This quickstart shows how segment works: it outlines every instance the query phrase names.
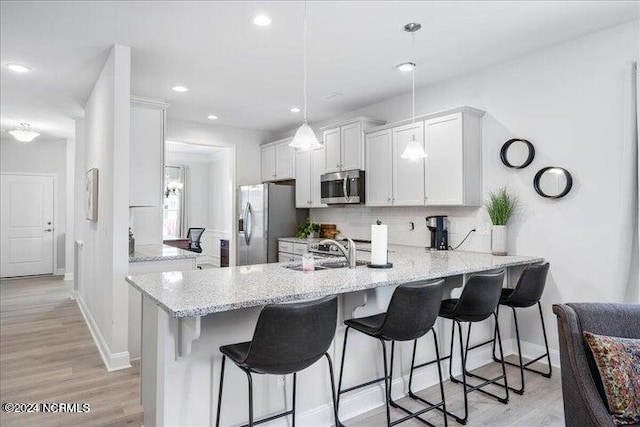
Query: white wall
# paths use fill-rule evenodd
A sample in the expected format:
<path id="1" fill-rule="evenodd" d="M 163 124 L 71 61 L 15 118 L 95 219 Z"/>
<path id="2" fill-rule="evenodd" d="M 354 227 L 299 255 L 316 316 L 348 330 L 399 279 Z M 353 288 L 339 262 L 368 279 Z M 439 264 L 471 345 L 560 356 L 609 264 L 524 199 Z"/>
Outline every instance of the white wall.
<path id="1" fill-rule="evenodd" d="M 65 250 L 66 228 L 66 214 L 67 210 L 66 203 L 66 140 L 58 139 L 53 140 L 37 139 L 25 145 L 9 138 L 0 140 L 0 171 L 5 172 L 28 173 L 43 173 L 56 175 L 57 193 L 55 197 L 56 210 L 54 214 L 54 224 L 55 236 L 54 241 L 56 246 L 57 258 L 56 273 L 64 273 L 66 256 Z"/>
<path id="2" fill-rule="evenodd" d="M 129 367 L 128 340 L 128 286 L 123 278 L 128 274 L 128 232 L 129 156 L 130 88 L 130 47 L 114 45 L 85 106 L 83 147 L 75 152 L 81 157 L 77 162 L 76 181 L 84 182 L 86 170 L 97 167 L 99 171 L 98 210 L 98 221 L 94 222 L 86 220 L 84 215 L 76 220 L 76 234 L 84 245 L 80 259 L 77 282 L 80 305 L 86 317 L 108 370 Z M 84 197 L 84 190 L 76 197 Z"/>
<path id="3" fill-rule="evenodd" d="M 259 145 L 272 140 L 273 136 L 270 132 L 215 125 L 204 124 L 168 119 L 166 140 L 173 140 L 183 142 L 192 142 L 220 146 L 236 146 L 236 173 L 237 185 L 254 184 L 260 182 L 260 168 L 255 166 L 260 164 L 260 152 Z"/>
<path id="4" fill-rule="evenodd" d="M 487 110 L 483 123 L 484 188 L 490 189 L 507 184 L 521 198 L 521 210 L 509 225 L 509 244 L 511 253 L 544 256 L 552 264 L 543 300 L 545 316 L 552 347 L 557 349 L 557 333 L 551 307 L 553 303 L 573 301 L 624 301 L 628 294 L 626 280 L 631 254 L 627 237 L 633 233 L 632 217 L 623 208 L 631 193 L 623 193 L 624 167 L 628 165 L 628 143 L 624 138 L 626 119 L 623 110 L 626 96 L 625 88 L 631 62 L 639 59 L 639 20 L 592 34 L 489 68 L 419 90 L 416 97 L 416 113 L 420 115 L 463 105 Z M 428 238 L 424 217 L 435 212 L 452 215 L 455 229 L 452 243 L 456 244 L 468 229 L 475 226 L 479 231 L 464 249 L 490 250 L 490 238 L 481 232 L 489 223 L 484 209 L 367 208 L 312 209 L 311 218 L 317 221 L 335 222 L 342 231 L 362 238 L 368 236 L 368 225 L 378 218 L 390 224 L 390 241 L 427 246 Z M 554 201 L 538 197 L 531 186 L 535 171 L 546 165 L 565 166 L 574 176 L 574 188 L 566 198 Z M 499 149 L 506 139 L 520 137 L 530 140 L 536 146 L 536 157 L 532 165 L 523 170 L 510 170 L 499 162 Z M 369 115 L 392 122 L 410 117 L 411 97 L 407 94 L 359 110 L 343 116 Z M 533 310 L 521 317 L 526 341 L 541 344 L 542 338 Z M 407 221 L 416 221 L 417 232 L 407 232 Z M 336 118 L 314 126 L 318 127 L 341 119 Z"/>

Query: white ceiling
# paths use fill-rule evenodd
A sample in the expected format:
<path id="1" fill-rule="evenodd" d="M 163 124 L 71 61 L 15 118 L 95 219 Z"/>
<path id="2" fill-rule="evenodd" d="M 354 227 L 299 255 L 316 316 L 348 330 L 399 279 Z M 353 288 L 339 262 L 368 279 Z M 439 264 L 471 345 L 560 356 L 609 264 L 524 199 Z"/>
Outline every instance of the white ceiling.
<path id="1" fill-rule="evenodd" d="M 48 137 L 70 137 L 73 133 L 72 118 L 82 116 L 82 109 L 112 43 L 132 46 L 132 94 L 169 100 L 169 118 L 207 123 L 206 115 L 215 114 L 221 118 L 213 123 L 277 132 L 296 126 L 302 116 L 289 113 L 289 107 L 302 105 L 302 3 L 293 1 L 197 2 L 161 1 L 11 2 L 2 0 L 0 12 L 0 54 L 2 63 L 13 61 L 29 64 L 35 70 L 27 75 L 16 75 L 2 66 L 0 91 L 1 124 L 4 129 L 26 120 Z M 638 2 L 594 1 L 430 2 L 406 1 L 308 1 L 309 60 L 309 120 L 323 120 L 410 90 L 410 76 L 396 71 L 393 65 L 410 59 L 410 37 L 400 29 L 406 22 L 421 22 L 424 28 L 416 34 L 417 86 L 422 86 L 487 66 L 594 31 L 640 17 Z M 274 22 L 269 28 L 252 25 L 253 15 L 266 12 Z M 191 89 L 185 94 L 174 93 L 170 88 L 178 83 Z M 321 97 L 334 92 L 345 95 L 330 102 L 321 101 Z"/>

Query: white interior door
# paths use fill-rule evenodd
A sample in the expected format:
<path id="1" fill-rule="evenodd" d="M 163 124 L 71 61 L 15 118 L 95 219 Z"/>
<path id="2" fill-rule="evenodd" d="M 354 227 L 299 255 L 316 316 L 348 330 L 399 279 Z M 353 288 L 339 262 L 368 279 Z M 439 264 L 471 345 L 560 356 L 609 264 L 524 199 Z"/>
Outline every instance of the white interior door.
<path id="1" fill-rule="evenodd" d="M 48 274 L 53 274 L 54 232 L 54 211 L 53 207 L 54 181 L 53 176 L 1 174 L 1 219 L 0 230 L 1 234 L 0 275 L 6 277 Z"/>

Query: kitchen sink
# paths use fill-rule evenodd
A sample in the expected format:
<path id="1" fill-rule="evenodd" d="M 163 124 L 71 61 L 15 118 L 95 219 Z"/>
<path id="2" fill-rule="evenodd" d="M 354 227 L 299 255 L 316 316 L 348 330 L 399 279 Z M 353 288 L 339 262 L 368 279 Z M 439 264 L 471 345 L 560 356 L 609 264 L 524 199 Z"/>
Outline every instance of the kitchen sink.
<path id="1" fill-rule="evenodd" d="M 328 262 L 315 265 L 314 269 L 315 271 L 322 270 L 338 269 L 350 267 L 347 261 L 334 261 L 332 262 Z M 282 267 L 285 268 L 297 271 L 304 271 L 302 264 L 295 264 L 293 265 L 286 265 Z M 356 261 L 356 266 L 362 266 L 368 264 L 364 261 Z"/>

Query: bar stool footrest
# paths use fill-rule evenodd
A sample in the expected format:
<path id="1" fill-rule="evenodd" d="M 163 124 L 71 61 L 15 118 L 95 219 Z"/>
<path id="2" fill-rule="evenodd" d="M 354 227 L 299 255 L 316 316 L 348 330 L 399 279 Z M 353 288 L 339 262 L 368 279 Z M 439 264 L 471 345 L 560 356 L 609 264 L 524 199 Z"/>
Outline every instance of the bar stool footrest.
<path id="1" fill-rule="evenodd" d="M 254 426 L 255 425 L 267 422 L 283 417 L 294 414 L 294 413 L 293 409 L 289 411 L 283 412 L 279 414 L 273 415 L 253 422 Z M 248 423 L 241 426 L 242 427 L 248 427 L 249 425 Z"/>

